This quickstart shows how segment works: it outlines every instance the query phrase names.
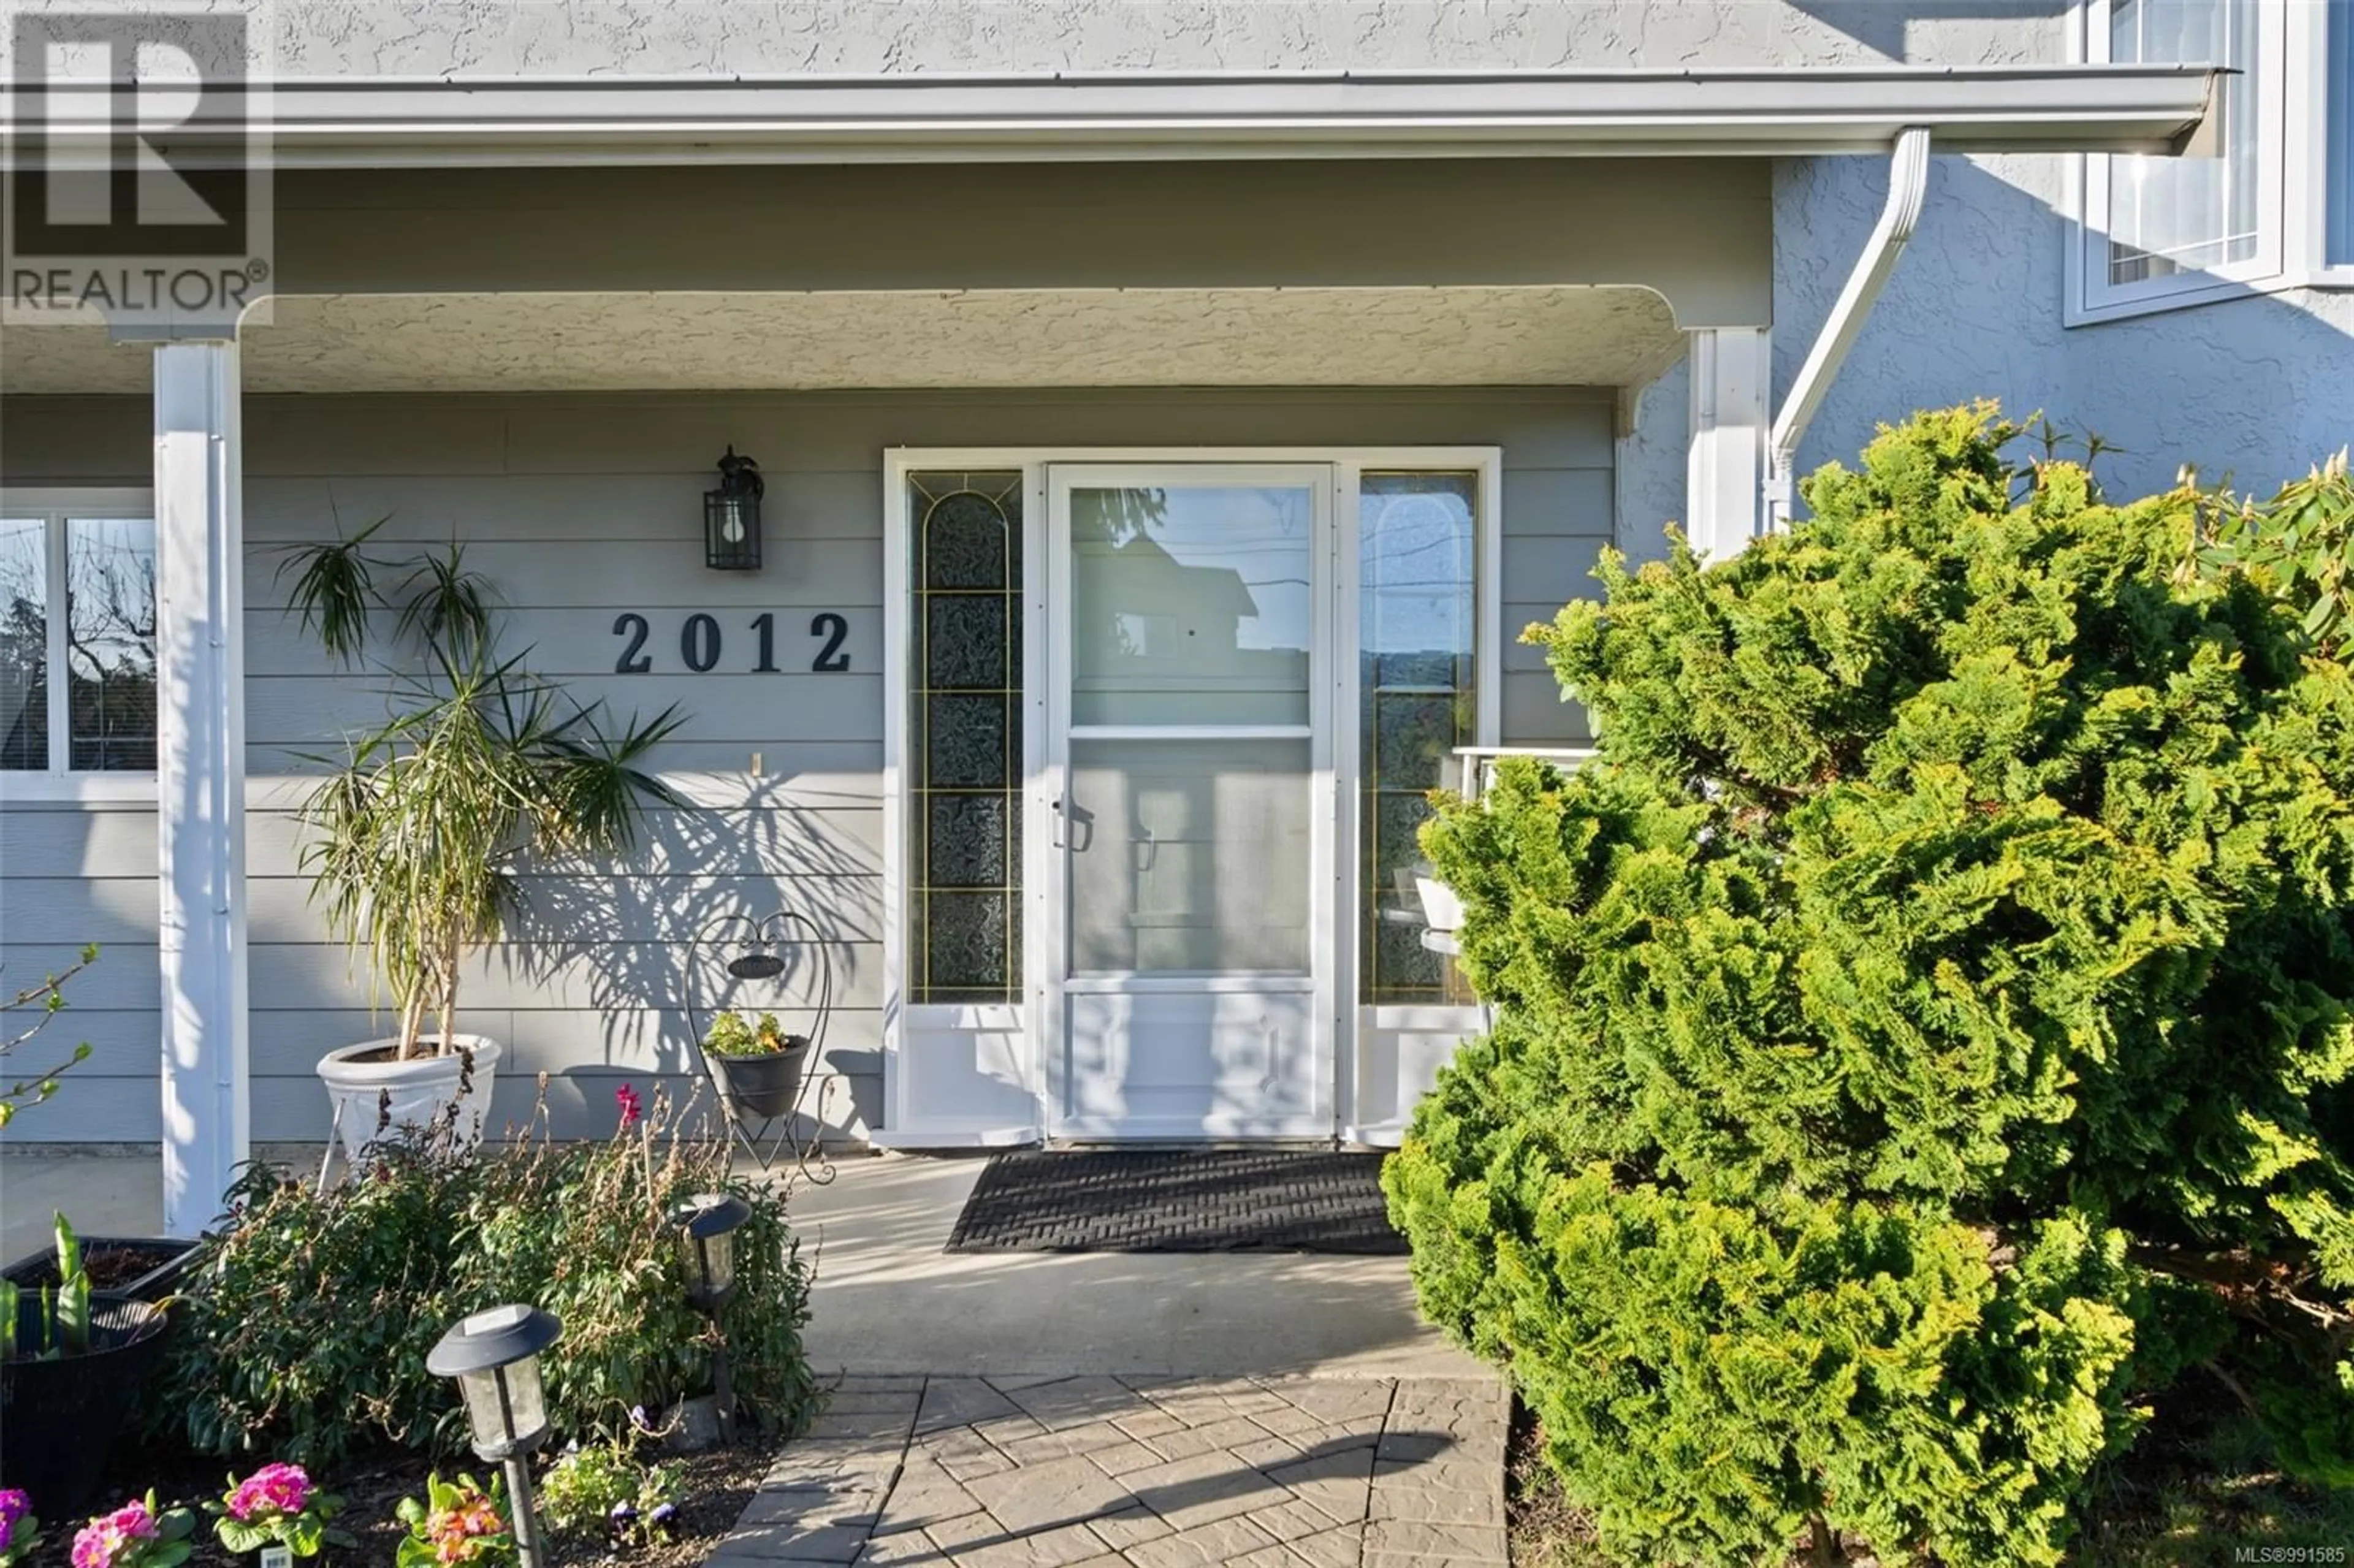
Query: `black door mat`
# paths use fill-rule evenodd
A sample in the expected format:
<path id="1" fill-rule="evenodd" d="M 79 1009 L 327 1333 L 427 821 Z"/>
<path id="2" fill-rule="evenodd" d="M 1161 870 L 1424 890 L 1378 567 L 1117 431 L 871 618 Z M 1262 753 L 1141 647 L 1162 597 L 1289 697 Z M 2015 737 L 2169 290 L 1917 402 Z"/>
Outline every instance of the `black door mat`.
<path id="1" fill-rule="evenodd" d="M 1163 1252 L 1288 1251 L 1368 1255 L 1405 1255 L 1406 1243 L 1390 1225 L 1377 1176 L 1383 1156 L 1373 1151 L 1203 1150 L 1017 1150 L 993 1155 L 969 1197 L 948 1244 L 947 1251 Z"/>

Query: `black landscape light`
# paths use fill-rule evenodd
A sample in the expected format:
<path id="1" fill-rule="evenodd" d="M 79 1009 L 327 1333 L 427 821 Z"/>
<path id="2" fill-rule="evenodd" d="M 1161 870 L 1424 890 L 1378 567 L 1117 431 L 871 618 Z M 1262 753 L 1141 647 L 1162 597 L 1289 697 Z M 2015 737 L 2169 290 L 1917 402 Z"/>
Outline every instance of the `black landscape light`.
<path id="1" fill-rule="evenodd" d="M 673 1208 L 671 1218 L 679 1230 L 687 1292 L 693 1304 L 712 1321 L 715 1339 L 714 1360 L 715 1404 L 723 1441 L 734 1441 L 734 1400 L 725 1333 L 718 1322 L 721 1310 L 735 1290 L 733 1233 L 753 1217 L 750 1204 L 736 1194 L 701 1193 L 684 1200 Z"/>
<path id="2" fill-rule="evenodd" d="M 493 1308 L 460 1319 L 428 1353 L 427 1367 L 431 1374 L 456 1379 L 466 1407 L 474 1450 L 482 1459 L 504 1462 L 508 1480 L 513 1529 L 523 1568 L 540 1568 L 544 1561 L 533 1501 L 528 1459 L 547 1436 L 548 1425 L 538 1355 L 555 1342 L 562 1330 L 557 1317 L 538 1308 L 518 1304 Z"/>

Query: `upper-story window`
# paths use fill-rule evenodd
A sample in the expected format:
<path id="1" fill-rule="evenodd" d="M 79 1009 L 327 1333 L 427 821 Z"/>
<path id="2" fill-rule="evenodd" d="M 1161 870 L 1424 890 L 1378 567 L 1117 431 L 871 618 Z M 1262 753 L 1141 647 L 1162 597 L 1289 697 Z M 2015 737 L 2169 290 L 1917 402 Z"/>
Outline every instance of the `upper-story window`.
<path id="1" fill-rule="evenodd" d="M 79 504 L 69 499 L 65 504 L 37 507 L 0 499 L 0 782 L 33 776 L 58 779 L 84 774 L 152 774 L 156 765 L 156 636 L 155 529 L 143 506 Z"/>
<path id="2" fill-rule="evenodd" d="M 2084 53 L 2095 61 L 2212 63 L 2228 69 L 2211 114 L 2212 154 L 2189 157 L 2095 156 L 2085 159 L 2070 281 L 2069 320 L 2081 323 L 2285 287 L 2354 283 L 2354 0 L 2083 0 Z"/>

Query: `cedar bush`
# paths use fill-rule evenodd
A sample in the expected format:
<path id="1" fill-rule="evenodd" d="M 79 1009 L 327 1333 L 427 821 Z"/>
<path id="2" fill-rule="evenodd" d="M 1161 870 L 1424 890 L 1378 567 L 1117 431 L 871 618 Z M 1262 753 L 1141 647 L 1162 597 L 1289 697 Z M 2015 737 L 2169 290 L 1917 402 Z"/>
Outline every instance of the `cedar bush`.
<path id="1" fill-rule="evenodd" d="M 2340 582 L 2257 551 L 2264 518 L 2184 490 L 2110 505 L 2080 467 L 2005 464 L 2014 430 L 1988 405 L 1919 416 L 1806 485 L 1812 520 L 1716 566 L 1683 549 L 1633 574 L 1606 556 L 1602 596 L 1527 632 L 1597 725 L 1597 757 L 1574 774 L 1508 760 L 1484 806 L 1444 801 L 1423 842 L 1467 906 L 1463 963 L 1497 1018 L 1444 1072 L 1384 1177 L 1426 1313 L 1508 1369 L 1544 1425 L 1550 1459 L 1611 1551 L 1715 1565 L 1865 1545 L 1887 1563 L 2057 1563 L 2093 1466 L 2130 1444 L 2151 1396 L 2179 1378 L 2213 1378 L 2260 1413 L 2290 1469 L 2328 1484 L 2354 1480 L 2354 678 L 2317 635 L 2340 624 L 2309 602 Z"/>

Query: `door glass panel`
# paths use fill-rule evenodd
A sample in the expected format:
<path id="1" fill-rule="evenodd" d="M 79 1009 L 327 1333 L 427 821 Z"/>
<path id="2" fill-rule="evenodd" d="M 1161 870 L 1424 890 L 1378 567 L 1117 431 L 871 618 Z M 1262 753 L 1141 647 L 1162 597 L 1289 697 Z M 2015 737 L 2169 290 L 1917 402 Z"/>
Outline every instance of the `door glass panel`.
<path id="1" fill-rule="evenodd" d="M 48 607 L 45 524 L 41 519 L 0 520 L 0 770 L 42 770 L 48 767 Z"/>
<path id="2" fill-rule="evenodd" d="M 1301 739 L 1081 740 L 1071 742 L 1070 791 L 1064 827 L 1070 845 L 1071 969 L 1076 975 L 1134 973 L 1307 973 L 1310 968 L 1309 900 L 1311 886 L 1309 741 Z"/>
<path id="3" fill-rule="evenodd" d="M 150 520 L 73 519 L 66 523 L 68 695 L 70 735 L 70 768 L 76 771 L 154 770 L 156 765 L 156 620 L 154 524 Z"/>
<path id="4" fill-rule="evenodd" d="M 1448 781 L 1446 766 L 1454 748 L 1476 743 L 1476 559 L 1478 479 L 1473 473 L 1365 473 L 1362 479 L 1360 510 L 1361 811 L 1363 866 L 1360 984 L 1368 1003 L 1408 1003 L 1458 1000 L 1450 960 L 1422 943 L 1426 925 L 1416 878 L 1427 871 L 1417 840 L 1418 827 L 1432 815 L 1426 793 Z"/>
<path id="5" fill-rule="evenodd" d="M 1013 471 L 984 473 L 924 472 L 908 480 L 914 608 L 909 667 L 908 757 L 914 801 L 909 832 L 909 998 L 915 1003 L 988 1003 L 1017 1001 L 1021 980 L 1020 899 L 1022 757 L 1022 475 Z"/>
<path id="6" fill-rule="evenodd" d="M 1313 494 L 1308 487 L 1176 486 L 1074 489 L 1070 498 L 1074 582 L 1071 716 L 1073 725 L 1304 725 L 1309 722 L 1310 657 L 1313 635 L 1311 581 Z"/>

